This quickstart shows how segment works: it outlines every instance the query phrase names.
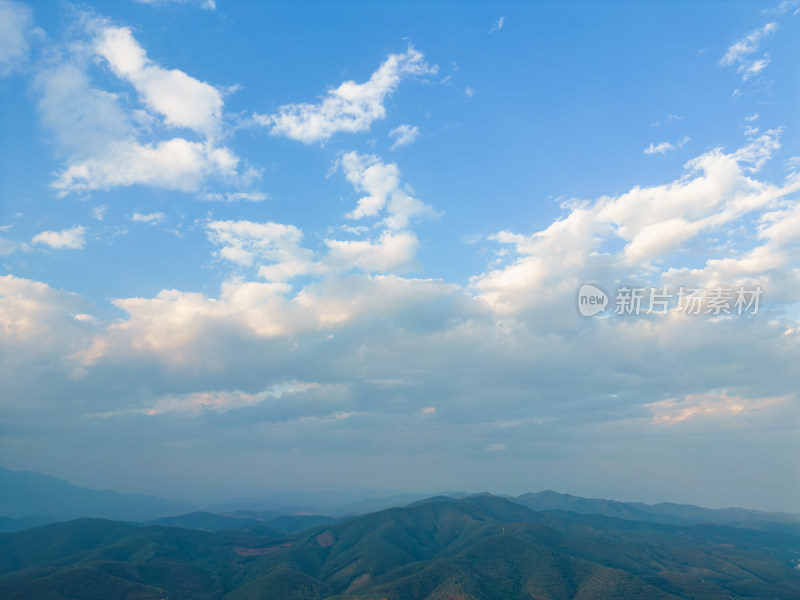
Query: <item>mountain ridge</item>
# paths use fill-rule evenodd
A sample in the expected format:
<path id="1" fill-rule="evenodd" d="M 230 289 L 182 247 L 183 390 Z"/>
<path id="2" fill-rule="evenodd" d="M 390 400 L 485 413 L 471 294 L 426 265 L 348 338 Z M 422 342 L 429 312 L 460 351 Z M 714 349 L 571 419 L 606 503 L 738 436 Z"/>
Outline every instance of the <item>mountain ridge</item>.
<path id="1" fill-rule="evenodd" d="M 345 598 L 363 600 L 501 600 L 581 598 L 603 600 L 701 598 L 776 598 L 789 600 L 800 596 L 799 544 L 797 536 L 710 524 L 681 526 L 554 510 L 539 512 L 503 497 L 479 493 L 459 499 L 440 497 L 403 507 L 394 507 L 281 537 L 245 535 L 242 531 L 212 532 L 159 525 L 124 523 L 99 519 L 82 519 L 0 535 L 0 597 L 10 600 L 63 600 L 79 597 L 83 600 L 190 600 L 337 600 Z"/>

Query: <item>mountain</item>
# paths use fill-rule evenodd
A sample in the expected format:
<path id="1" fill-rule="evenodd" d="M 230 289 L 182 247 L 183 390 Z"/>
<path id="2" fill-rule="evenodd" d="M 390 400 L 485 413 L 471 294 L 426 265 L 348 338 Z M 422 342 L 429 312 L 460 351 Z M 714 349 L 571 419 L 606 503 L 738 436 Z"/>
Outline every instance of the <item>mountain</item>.
<path id="1" fill-rule="evenodd" d="M 189 514 L 167 517 L 151 521 L 146 524 L 186 528 L 217 532 L 222 531 L 240 531 L 246 534 L 276 537 L 287 535 L 318 525 L 334 523 L 337 519 L 321 515 L 284 515 L 270 511 L 239 511 L 231 513 L 220 514 L 198 511 Z"/>
<path id="2" fill-rule="evenodd" d="M 120 520 L 144 521 L 170 515 L 190 512 L 193 508 L 189 504 L 138 494 L 125 494 L 109 490 L 100 491 L 78 486 L 56 478 L 28 471 L 14 471 L 0 467 L 0 515 L 10 518 L 37 517 L 52 521 L 88 517 L 99 517 Z"/>
<path id="3" fill-rule="evenodd" d="M 713 524 L 675 525 L 556 510 L 539 512 L 506 498 L 483 494 L 460 499 L 437 497 L 401 508 L 391 508 L 278 538 L 150 525 L 143 526 L 96 519 L 84 519 L 0 535 L 0 597 L 6 599 L 169 600 L 344 600 L 478 600 L 645 599 L 800 598 L 800 540 L 796 536 Z"/>
<path id="4" fill-rule="evenodd" d="M 33 526 L 85 517 L 144 522 L 215 531 L 259 525 L 263 534 L 275 533 L 286 535 L 314 525 L 332 522 L 335 518 L 324 515 L 350 516 L 405 504 L 426 498 L 424 494 L 409 494 L 372 491 L 316 491 L 276 494 L 258 499 L 244 499 L 205 506 L 139 494 L 127 494 L 109 490 L 98 490 L 82 487 L 57 478 L 29 471 L 16 471 L 0 467 L 0 531 L 17 531 Z"/>
<path id="5" fill-rule="evenodd" d="M 332 490 L 311 491 L 284 493 L 278 493 L 255 499 L 249 498 L 215 504 L 207 507 L 208 512 L 227 513 L 240 511 L 261 512 L 268 510 L 284 514 L 326 514 L 341 517 L 367 513 L 387 508 L 404 506 L 412 502 L 428 498 L 431 494 L 415 493 L 408 493 L 368 490 L 352 491 Z M 447 492 L 447 495 L 466 496 L 466 493 Z"/>
<path id="6" fill-rule="evenodd" d="M 594 514 L 636 520 L 641 520 L 669 524 L 687 524 L 710 523 L 731 525 L 741 527 L 778 531 L 793 531 L 800 534 L 800 514 L 767 512 L 738 508 L 712 509 L 689 505 L 670 503 L 648 504 L 637 502 L 624 502 L 601 499 L 590 499 L 549 491 L 524 494 L 513 500 L 537 511 L 561 510 L 585 514 Z"/>
<path id="7" fill-rule="evenodd" d="M 28 528 L 35 527 L 55 522 L 58 520 L 45 517 L 25 517 L 13 518 L 0 516 L 0 532 L 9 532 L 20 531 Z"/>

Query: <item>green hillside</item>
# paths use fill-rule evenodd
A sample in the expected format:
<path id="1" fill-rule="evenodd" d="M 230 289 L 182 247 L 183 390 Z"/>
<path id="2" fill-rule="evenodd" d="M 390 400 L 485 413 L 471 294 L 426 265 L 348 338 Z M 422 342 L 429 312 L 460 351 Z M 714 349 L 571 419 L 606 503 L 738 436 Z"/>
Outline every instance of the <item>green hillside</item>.
<path id="1" fill-rule="evenodd" d="M 334 599 L 445 600 L 687 598 L 703 599 L 742 598 L 800 599 L 800 538 L 795 535 L 708 524 L 681 526 L 562 511 L 538 512 L 504 498 L 483 494 L 462 499 L 438 498 L 401 508 L 392 508 L 334 524 L 323 524 L 290 536 L 276 538 L 152 525 L 143 526 L 95 519 L 84 519 L 0 535 L 0 597 L 6 599 L 80 600 L 215 599 L 235 600 L 276 599 L 330 600 Z"/>

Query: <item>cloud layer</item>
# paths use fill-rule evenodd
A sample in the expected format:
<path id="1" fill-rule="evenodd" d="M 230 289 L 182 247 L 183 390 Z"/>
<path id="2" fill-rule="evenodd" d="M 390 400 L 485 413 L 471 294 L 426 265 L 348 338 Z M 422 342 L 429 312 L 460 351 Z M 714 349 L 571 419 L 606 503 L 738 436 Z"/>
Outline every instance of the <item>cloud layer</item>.
<path id="1" fill-rule="evenodd" d="M 279 135 L 307 143 L 325 141 L 338 132 L 354 133 L 366 131 L 374 121 L 386 117 L 385 99 L 395 91 L 402 79 L 414 76 L 434 75 L 439 68 L 427 64 L 422 53 L 410 46 L 405 53 L 389 55 L 367 82 L 359 84 L 351 80 L 344 82 L 334 89 L 329 91 L 319 103 L 300 103 L 281 106 L 275 115 L 254 114 L 254 121 L 267 127 L 273 135 Z"/>

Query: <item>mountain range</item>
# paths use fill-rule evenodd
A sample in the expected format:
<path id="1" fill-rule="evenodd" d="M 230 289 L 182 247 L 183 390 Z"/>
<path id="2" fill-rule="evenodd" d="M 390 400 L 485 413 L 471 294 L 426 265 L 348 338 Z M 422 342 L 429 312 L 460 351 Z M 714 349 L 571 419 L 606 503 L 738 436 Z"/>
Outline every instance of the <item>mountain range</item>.
<path id="1" fill-rule="evenodd" d="M 252 535 L 243 530 L 213 532 L 160 525 L 142 525 L 98 519 L 79 519 L 0 535 L 0 597 L 6 599 L 81 600 L 186 600 L 223 599 L 326 600 L 357 599 L 430 600 L 583 599 L 768 598 L 795 599 L 800 597 L 800 536 L 711 524 L 680 526 L 563 511 L 536 511 L 505 498 L 482 494 L 459 499 L 438 497 L 400 508 L 391 508 L 331 524 L 322 524 L 288 536 Z"/>
<path id="2" fill-rule="evenodd" d="M 800 598 L 800 515 L 735 509 L 718 510 L 668 503 L 653 505 L 584 498 L 548 491 L 511 498 L 484 493 L 464 496 L 439 495 L 360 515 L 285 514 L 270 510 L 197 511 L 147 518 L 155 511 L 180 510 L 184 505 L 151 497 L 87 490 L 42 475 L 2 473 L 0 500 L 1 509 L 17 508 L 4 520 L 27 528 L 0 534 L 0 599 L 51 600 L 344 600 L 478 600 L 647 599 Z M 28 486 L 27 493 L 64 490 L 70 500 L 59 511 L 49 510 L 59 497 L 30 499 L 40 516 L 22 515 L 23 488 L 8 494 L 6 483 L 16 477 Z M 41 519 L 80 510 L 147 515 L 143 520 L 82 518 L 32 527 Z"/>

